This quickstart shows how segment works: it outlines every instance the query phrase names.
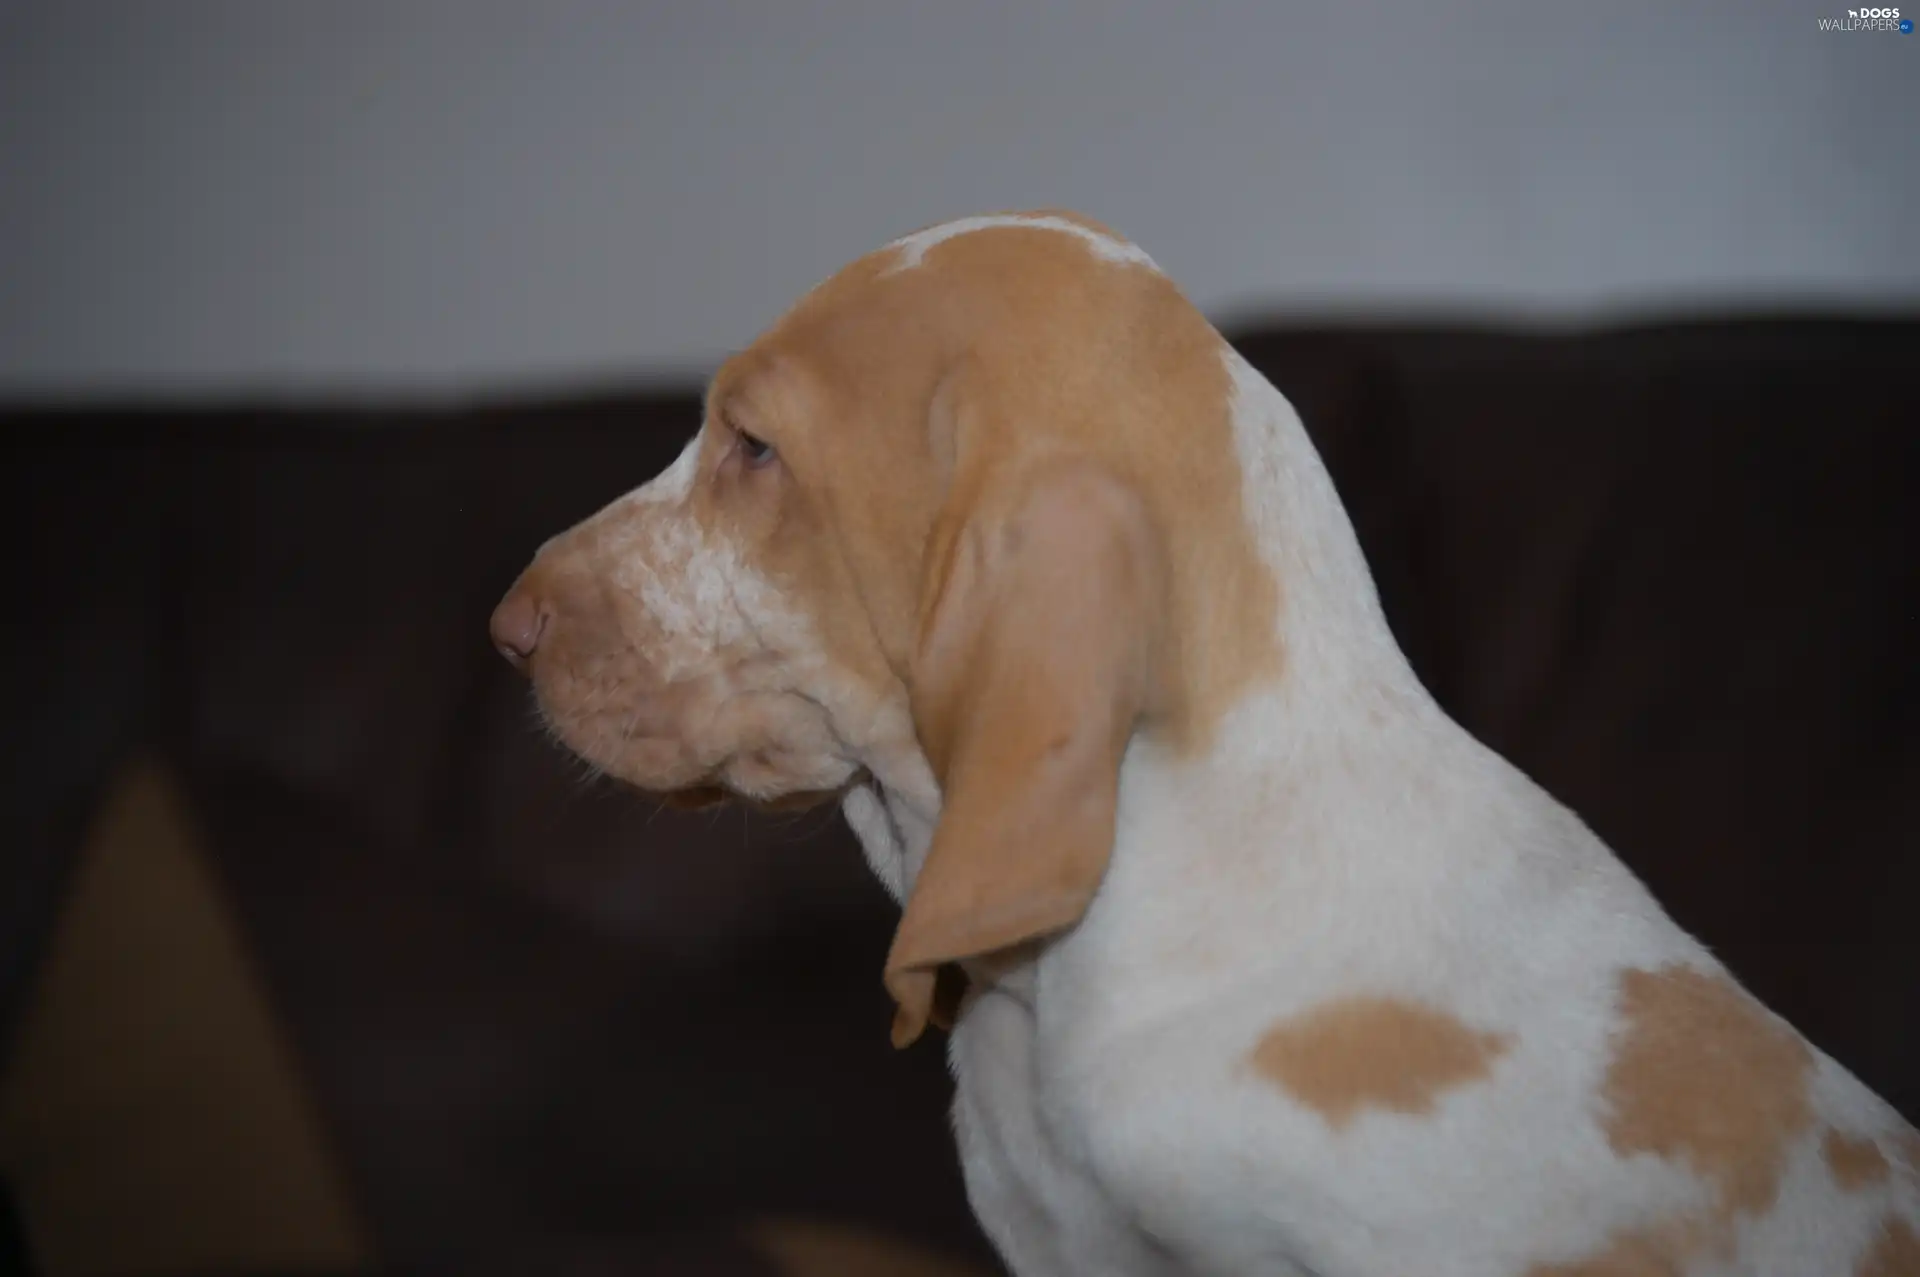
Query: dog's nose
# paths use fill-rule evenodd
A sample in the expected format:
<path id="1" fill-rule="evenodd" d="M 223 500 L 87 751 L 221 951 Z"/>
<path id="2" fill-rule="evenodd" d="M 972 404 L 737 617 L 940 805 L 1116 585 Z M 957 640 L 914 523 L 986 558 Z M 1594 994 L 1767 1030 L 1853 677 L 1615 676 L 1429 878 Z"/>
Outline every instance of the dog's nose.
<path id="1" fill-rule="evenodd" d="M 537 648 L 548 617 L 544 603 L 517 584 L 501 601 L 492 614 L 489 628 L 494 644 L 504 658 L 517 669 L 524 669 Z"/>

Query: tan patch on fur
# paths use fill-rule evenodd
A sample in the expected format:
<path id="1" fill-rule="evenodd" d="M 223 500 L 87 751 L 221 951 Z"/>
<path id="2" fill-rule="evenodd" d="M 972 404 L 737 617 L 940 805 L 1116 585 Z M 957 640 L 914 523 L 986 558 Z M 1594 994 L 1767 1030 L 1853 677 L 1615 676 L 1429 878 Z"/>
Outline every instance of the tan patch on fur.
<path id="1" fill-rule="evenodd" d="M 1673 1277 L 1682 1272 L 1685 1258 L 1702 1244 L 1704 1229 L 1697 1220 L 1615 1237 L 1605 1250 L 1585 1259 L 1564 1264 L 1539 1264 L 1529 1268 L 1524 1277 Z"/>
<path id="2" fill-rule="evenodd" d="M 822 498 L 882 647 L 905 676 L 922 626 L 938 599 L 959 529 L 1037 467 L 1065 458 L 1093 463 L 1137 491 L 1171 564 L 1163 679 L 1170 696 L 1157 725 L 1165 738 L 1191 750 L 1203 749 L 1213 726 L 1249 685 L 1278 676 L 1278 585 L 1260 553 L 1245 509 L 1224 340 L 1166 277 L 1143 266 L 1101 260 L 1082 240 L 1056 230 L 1007 226 L 964 234 L 937 244 L 913 270 L 890 271 L 898 252 L 890 247 L 860 259 L 819 287 L 716 379 L 712 400 L 721 412 L 743 397 L 757 401 L 760 420 Z M 1029 215 L 1059 217 L 1120 240 L 1099 222 L 1056 209 Z"/>
<path id="3" fill-rule="evenodd" d="M 1412 1002 L 1386 997 L 1357 997 L 1324 1004 L 1274 1026 L 1262 1038 L 1251 1059 L 1256 1070 L 1340 1130 L 1369 1106 L 1412 1115 L 1430 1112 L 1441 1094 L 1484 1078 L 1511 1043 L 1509 1035 L 1477 1032 L 1449 1015 Z"/>
<path id="4" fill-rule="evenodd" d="M 1874 1245 L 1863 1255 L 1856 1271 L 1856 1277 L 1920 1277 L 1920 1236 L 1908 1222 L 1890 1213 L 1883 1222 L 1880 1234 Z"/>
<path id="5" fill-rule="evenodd" d="M 1855 1191 L 1887 1181 L 1890 1170 L 1888 1160 L 1873 1140 L 1848 1136 L 1837 1130 L 1829 1130 L 1823 1140 L 1822 1155 L 1837 1185 L 1845 1191 Z"/>
<path id="6" fill-rule="evenodd" d="M 1727 978 L 1672 965 L 1659 971 L 1629 970 L 1621 976 L 1621 1013 L 1625 1024 L 1602 1091 L 1610 1112 L 1603 1126 L 1613 1150 L 1623 1157 L 1646 1153 L 1687 1164 L 1716 1188 L 1721 1215 L 1764 1212 L 1773 1203 L 1788 1146 L 1812 1120 L 1807 1085 L 1813 1057 L 1804 1043 Z"/>
<path id="7" fill-rule="evenodd" d="M 1682 1272 L 1691 1256 L 1710 1249 L 1729 1255 L 1737 1215 L 1763 1213 L 1775 1202 L 1784 1161 L 1792 1142 L 1812 1122 L 1807 1083 L 1814 1059 L 1803 1041 L 1727 978 L 1676 965 L 1656 971 L 1628 970 L 1620 978 L 1621 1031 L 1602 1091 L 1609 1110 L 1603 1126 L 1612 1149 L 1623 1158 L 1648 1153 L 1687 1165 L 1710 1184 L 1717 1200 L 1707 1212 L 1620 1236 L 1591 1258 L 1568 1264 L 1536 1265 L 1527 1277 L 1665 1277 Z M 1835 1133 L 1829 1133 L 1827 1151 L 1832 1166 Z"/>

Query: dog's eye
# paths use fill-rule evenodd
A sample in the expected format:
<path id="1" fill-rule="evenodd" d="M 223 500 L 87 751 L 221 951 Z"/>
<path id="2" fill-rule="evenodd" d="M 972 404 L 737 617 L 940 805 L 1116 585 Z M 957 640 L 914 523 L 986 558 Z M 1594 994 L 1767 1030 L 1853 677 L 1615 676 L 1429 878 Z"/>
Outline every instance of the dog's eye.
<path id="1" fill-rule="evenodd" d="M 760 468 L 771 462 L 775 457 L 775 450 L 772 445 L 757 437 L 743 431 L 737 431 L 742 460 L 750 468 Z"/>

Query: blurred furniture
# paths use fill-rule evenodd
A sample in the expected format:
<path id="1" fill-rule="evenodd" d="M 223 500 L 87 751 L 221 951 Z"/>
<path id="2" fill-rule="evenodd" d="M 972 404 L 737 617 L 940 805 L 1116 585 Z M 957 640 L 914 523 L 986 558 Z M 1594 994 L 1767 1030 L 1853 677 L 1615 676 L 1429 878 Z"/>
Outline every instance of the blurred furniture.
<path id="1" fill-rule="evenodd" d="M 0 867 L 0 1029 L 14 1045 L 30 1028 L 85 832 L 137 753 L 171 773 L 319 1116 L 351 1216 L 383 1272 L 514 1273 L 900 1272 L 987 1257 L 966 1209 L 946 1128 L 947 1081 L 937 1043 L 894 1055 L 878 976 L 893 913 L 832 811 L 789 817 L 665 812 L 582 774 L 533 723 L 525 689 L 486 644 L 486 613 L 540 541 L 663 467 L 698 422 L 693 387 L 683 393 L 415 408 L 23 408 L 6 412 L 6 512 L 18 521 L 7 634 L 6 860 Z M 1459 327 L 1278 327 L 1242 333 L 1241 347 L 1300 407 L 1351 510 L 1396 631 L 1420 675 L 1458 718 L 1580 812 L 1752 988 L 1908 1114 L 1920 1111 L 1920 502 L 1919 322 L 1804 320 L 1683 323 L 1557 335 Z M 15 1182 L 30 1232 L 35 1189 Z"/>
<path id="2" fill-rule="evenodd" d="M 0 1080 L 0 1163 L 24 1189 L 37 1266 L 48 1275 L 166 1272 L 351 1272 L 367 1266 L 369 1254 L 303 1078 L 259 982 L 177 789 L 164 772 L 141 759 L 117 776 L 77 857 L 31 1002 Z"/>

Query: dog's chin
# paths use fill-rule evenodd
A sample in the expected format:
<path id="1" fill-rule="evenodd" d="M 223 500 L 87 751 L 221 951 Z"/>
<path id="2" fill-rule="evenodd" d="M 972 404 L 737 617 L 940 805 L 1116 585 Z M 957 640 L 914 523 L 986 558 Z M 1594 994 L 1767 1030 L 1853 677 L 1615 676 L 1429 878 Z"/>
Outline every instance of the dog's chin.
<path id="1" fill-rule="evenodd" d="M 729 791 L 720 785 L 697 785 L 685 788 L 646 792 L 664 807 L 677 810 L 700 810 L 721 805 L 735 796 Z"/>
<path id="2" fill-rule="evenodd" d="M 623 741 L 620 750 L 610 754 L 578 747 L 561 732 L 562 743 L 605 774 L 674 810 L 698 810 L 736 801 L 764 811 L 789 812 L 809 810 L 842 797 L 856 769 L 814 754 L 781 756 L 769 748 L 733 751 L 722 763 L 703 762 L 685 743 L 673 738 L 639 738 Z"/>
<path id="3" fill-rule="evenodd" d="M 677 810 L 701 810 L 732 802 L 738 802 L 762 811 L 789 813 L 807 811 L 842 797 L 842 790 L 810 790 L 763 796 L 740 793 L 718 784 L 702 784 L 675 789 L 647 792 L 664 807 Z"/>

